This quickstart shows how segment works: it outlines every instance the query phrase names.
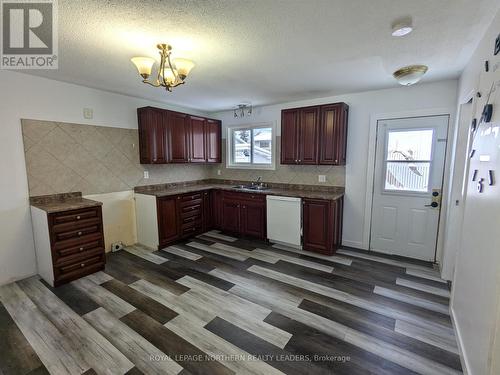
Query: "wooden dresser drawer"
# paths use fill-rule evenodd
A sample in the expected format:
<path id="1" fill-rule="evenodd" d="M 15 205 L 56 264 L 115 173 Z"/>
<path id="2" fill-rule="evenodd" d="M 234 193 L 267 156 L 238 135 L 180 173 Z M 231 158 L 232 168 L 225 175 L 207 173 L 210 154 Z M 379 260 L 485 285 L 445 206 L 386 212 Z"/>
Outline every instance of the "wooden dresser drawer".
<path id="1" fill-rule="evenodd" d="M 88 227 L 96 225 L 100 225 L 101 221 L 100 218 L 89 218 L 91 219 L 87 219 L 69 222 L 64 223 L 60 224 L 55 224 L 52 226 L 54 234 L 55 233 L 61 233 L 68 232 L 82 228 Z"/>
<path id="2" fill-rule="evenodd" d="M 98 255 L 102 255 L 104 252 L 104 248 L 98 243 L 94 246 L 89 246 L 92 244 L 81 245 L 83 246 L 66 249 L 64 250 L 67 251 L 72 250 L 72 252 L 68 252 L 63 255 L 58 255 L 53 258 L 54 265 L 59 265 L 65 263 L 72 262 L 76 262 L 81 259 L 84 259 Z"/>
<path id="3" fill-rule="evenodd" d="M 53 248 L 56 252 L 60 252 L 62 250 L 83 245 L 95 241 L 103 241 L 102 233 L 98 232 L 97 233 L 93 233 L 62 241 L 58 241 L 53 244 Z"/>
<path id="4" fill-rule="evenodd" d="M 59 213 L 52 214 L 53 218 L 53 225 L 59 224 L 78 221 L 93 218 L 99 218 L 100 207 L 92 207 L 92 208 L 77 210 L 67 211 Z"/>
<path id="5" fill-rule="evenodd" d="M 185 225 L 194 222 L 201 221 L 202 219 L 202 218 L 201 214 L 197 214 L 191 216 L 181 217 L 181 225 Z"/>
<path id="6" fill-rule="evenodd" d="M 56 286 L 69 281 L 74 280 L 93 273 L 98 271 L 104 269 L 105 262 L 105 258 L 104 254 L 100 254 L 102 255 L 92 257 L 87 259 L 72 263 L 61 265 L 54 267 L 55 285 Z"/>
<path id="7" fill-rule="evenodd" d="M 79 238 L 86 235 L 99 232 L 101 231 L 101 227 L 100 223 L 96 223 L 96 224 L 88 226 L 82 228 L 78 228 L 59 233 L 55 232 L 53 234 L 54 243 L 74 238 Z"/>
<path id="8" fill-rule="evenodd" d="M 198 200 L 202 198 L 202 193 L 200 192 L 195 192 L 197 193 L 193 193 L 182 195 L 180 198 L 181 202 L 186 202 L 196 200 Z"/>
<path id="9" fill-rule="evenodd" d="M 200 212 L 201 214 L 201 200 L 198 204 L 194 204 L 189 206 L 182 207 L 181 205 L 180 209 L 180 213 L 181 215 L 186 213 L 193 212 Z"/>

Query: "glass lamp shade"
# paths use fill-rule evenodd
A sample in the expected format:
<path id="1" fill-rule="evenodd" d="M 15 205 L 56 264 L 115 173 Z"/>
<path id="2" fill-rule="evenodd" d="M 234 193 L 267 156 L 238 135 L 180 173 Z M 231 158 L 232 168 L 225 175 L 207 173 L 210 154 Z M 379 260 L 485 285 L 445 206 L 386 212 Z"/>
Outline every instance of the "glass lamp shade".
<path id="1" fill-rule="evenodd" d="M 163 76 L 167 83 L 172 84 L 175 82 L 176 77 L 174 73 L 169 67 L 165 67 L 163 71 L 163 72 L 160 73 L 162 78 Z"/>
<path id="2" fill-rule="evenodd" d="M 176 70 L 181 77 L 183 79 L 188 76 L 188 75 L 192 69 L 195 65 L 191 60 L 180 58 L 174 59 L 174 63 Z"/>
<path id="3" fill-rule="evenodd" d="M 152 68 L 155 62 L 156 61 L 152 58 L 146 57 L 135 57 L 131 58 L 131 60 L 134 65 L 135 65 L 139 73 L 144 79 L 148 78 L 151 74 Z"/>
<path id="4" fill-rule="evenodd" d="M 402 85 L 409 86 L 414 84 L 421 80 L 421 79 L 428 69 L 428 67 L 424 65 L 413 65 L 402 68 L 398 70 L 393 73 L 394 78 Z"/>

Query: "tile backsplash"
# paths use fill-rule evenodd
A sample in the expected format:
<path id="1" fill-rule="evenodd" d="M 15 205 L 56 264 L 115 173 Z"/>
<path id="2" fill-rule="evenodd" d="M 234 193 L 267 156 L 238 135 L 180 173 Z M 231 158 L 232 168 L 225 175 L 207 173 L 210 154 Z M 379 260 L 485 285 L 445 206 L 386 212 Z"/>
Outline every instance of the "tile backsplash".
<path id="1" fill-rule="evenodd" d="M 225 163 L 212 167 L 211 174 L 211 178 L 230 180 L 241 180 L 245 181 L 254 180 L 261 175 L 263 182 L 278 183 L 308 185 L 338 186 L 341 187 L 345 186 L 345 166 L 322 166 L 306 165 L 302 166 L 298 165 L 281 165 L 278 160 L 275 170 L 257 170 L 237 169 L 227 168 Z M 276 137 L 276 154 L 279 159 L 280 151 L 281 137 Z M 226 143 L 223 139 L 222 148 L 222 152 L 223 160 L 226 161 Z M 318 182 L 318 175 L 326 175 L 326 182 Z M 220 175 L 216 174 L 218 170 L 222 171 Z"/>
<path id="2" fill-rule="evenodd" d="M 134 186 L 202 179 L 210 177 L 211 167 L 195 165 L 151 165 L 143 166 L 139 163 L 138 140 L 138 129 L 130 129 L 24 119 L 21 121 L 30 196 L 63 193 L 71 191 L 81 191 L 84 195 L 133 190 Z M 143 173 L 146 168 L 149 172 L 150 179 L 143 179 Z"/>
<path id="3" fill-rule="evenodd" d="M 186 164 L 154 165 L 143 165 L 139 164 L 138 133 L 137 129 L 131 129 L 24 119 L 21 121 L 30 196 L 64 193 L 72 191 L 81 191 L 84 195 L 97 194 L 130 190 L 137 186 L 200 180 L 210 178 L 216 179 L 249 181 L 261 176 L 264 182 L 307 185 L 345 186 L 345 166 L 304 166 L 280 165 L 278 160 L 275 170 L 260 170 L 228 169 L 224 163 L 211 166 Z M 280 137 L 276 137 L 277 146 L 276 155 L 280 156 Z M 222 155 L 224 161 L 226 156 L 225 139 L 222 143 Z M 318 175 L 326 175 L 326 182 L 318 182 Z M 149 171 L 149 179 L 143 179 L 144 169 Z"/>

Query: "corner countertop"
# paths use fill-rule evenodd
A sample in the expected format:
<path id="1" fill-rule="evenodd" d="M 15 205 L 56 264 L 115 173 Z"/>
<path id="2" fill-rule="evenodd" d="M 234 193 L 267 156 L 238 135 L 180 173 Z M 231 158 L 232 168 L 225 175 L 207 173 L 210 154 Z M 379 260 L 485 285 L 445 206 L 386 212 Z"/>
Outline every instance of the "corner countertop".
<path id="1" fill-rule="evenodd" d="M 81 192 L 73 192 L 69 193 L 30 197 L 30 205 L 49 213 L 54 213 L 86 208 L 92 207 L 101 206 L 102 202 L 87 199 L 82 197 Z"/>
<path id="2" fill-rule="evenodd" d="M 207 190 L 217 189 L 227 191 L 239 192 L 255 194 L 272 195 L 305 198 L 315 199 L 336 200 L 344 196 L 343 188 L 335 187 L 325 187 L 321 186 L 316 189 L 314 185 L 292 185 L 288 184 L 272 185 L 266 190 L 257 190 L 236 188 L 235 186 L 244 183 L 248 183 L 248 181 L 242 182 L 237 180 L 236 182 L 222 183 L 213 182 L 205 183 L 198 183 L 179 186 L 166 185 L 162 186 L 156 185 L 135 188 L 135 193 L 162 197 L 188 193 Z"/>

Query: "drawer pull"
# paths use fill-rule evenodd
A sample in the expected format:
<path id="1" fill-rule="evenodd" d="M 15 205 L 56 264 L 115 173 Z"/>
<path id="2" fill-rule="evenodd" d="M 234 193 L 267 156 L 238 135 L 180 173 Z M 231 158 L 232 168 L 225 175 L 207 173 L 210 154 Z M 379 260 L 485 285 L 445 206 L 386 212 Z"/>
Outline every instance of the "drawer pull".
<path id="1" fill-rule="evenodd" d="M 83 251 L 84 249 L 85 248 L 81 247 L 80 246 L 79 251 Z"/>
<path id="2" fill-rule="evenodd" d="M 79 235 L 77 236 L 81 236 L 82 234 L 82 232 L 80 230 L 77 234 Z"/>
<path id="3" fill-rule="evenodd" d="M 79 215 L 75 217 L 77 218 L 75 219 L 80 220 L 81 218 L 81 216 Z"/>
<path id="4" fill-rule="evenodd" d="M 81 263 L 80 265 L 81 267 L 85 267 L 85 263 Z"/>

